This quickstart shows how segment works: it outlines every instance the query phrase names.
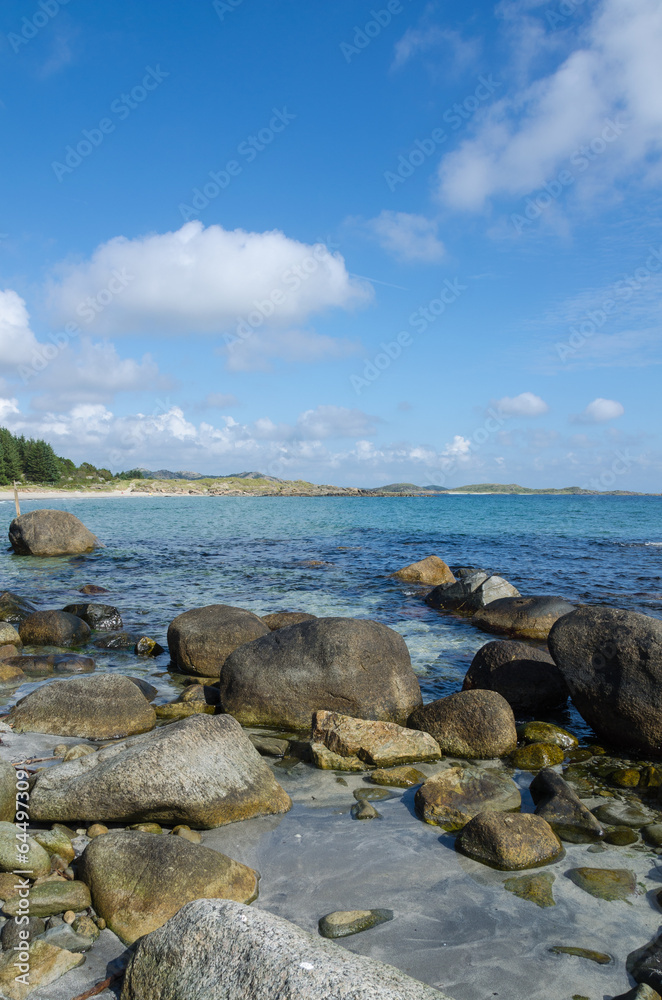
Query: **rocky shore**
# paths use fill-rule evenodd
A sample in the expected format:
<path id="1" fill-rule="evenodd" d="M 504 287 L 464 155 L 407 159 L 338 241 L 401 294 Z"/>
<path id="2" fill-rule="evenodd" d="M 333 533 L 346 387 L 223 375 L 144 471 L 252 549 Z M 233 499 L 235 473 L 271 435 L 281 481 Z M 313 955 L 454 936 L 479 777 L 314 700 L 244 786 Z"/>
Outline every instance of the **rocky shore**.
<path id="1" fill-rule="evenodd" d="M 220 604 L 188 609 L 172 620 L 166 637 L 125 632 L 121 609 L 93 583 L 83 587 L 80 602 L 44 609 L 33 594 L 0 593 L 0 686 L 18 695 L 0 723 L 0 995 L 10 1000 L 68 1000 L 102 983 L 98 996 L 128 1000 L 224 1000 L 412 998 L 574 1000 L 622 997 L 658 1000 L 662 989 L 662 941 L 657 941 L 662 885 L 657 866 L 662 849 L 662 621 L 635 612 L 571 603 L 556 595 L 522 595 L 507 580 L 474 566 L 451 566 L 435 556 L 393 571 L 395 584 L 414 586 L 434 613 L 468 620 L 486 635 L 460 690 L 424 705 L 403 637 L 380 622 L 353 618 L 319 618 L 300 608 L 259 617 L 246 609 Z M 10 527 L 11 546 L 22 556 L 81 556 L 102 544 L 73 515 L 43 510 L 17 518 Z M 156 689 L 143 679 L 96 670 L 95 649 L 121 648 L 141 663 L 161 649 L 167 644 L 177 697 L 161 704 Z M 569 697 L 593 731 L 591 740 L 581 740 L 552 720 Z M 42 682 L 20 698 L 22 684 Z"/>

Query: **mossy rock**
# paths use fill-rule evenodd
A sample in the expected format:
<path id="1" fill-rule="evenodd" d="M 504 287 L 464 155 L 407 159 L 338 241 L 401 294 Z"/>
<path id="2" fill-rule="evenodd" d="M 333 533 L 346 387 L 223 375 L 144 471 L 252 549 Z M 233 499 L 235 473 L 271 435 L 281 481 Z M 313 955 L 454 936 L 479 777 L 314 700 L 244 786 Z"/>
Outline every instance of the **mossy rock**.
<path id="1" fill-rule="evenodd" d="M 413 767 L 404 765 L 387 769 L 381 768 L 370 773 L 369 778 L 370 782 L 379 785 L 384 785 L 401 788 L 409 788 L 424 783 L 427 779 L 427 775 L 418 769 Z"/>
<path id="2" fill-rule="evenodd" d="M 511 760 L 514 766 L 522 770 L 535 771 L 562 763 L 564 759 L 564 752 L 558 745 L 549 743 L 532 743 L 517 749 L 512 755 Z"/>
<path id="3" fill-rule="evenodd" d="M 551 888 L 556 878 L 553 874 L 545 872 L 510 878 L 504 882 L 504 888 L 518 897 L 531 902 L 542 908 L 550 907 L 556 905 Z"/>
<path id="4" fill-rule="evenodd" d="M 565 946 L 557 945 L 548 950 L 553 954 L 564 954 L 586 959 L 600 965 L 613 964 L 613 957 L 608 954 L 592 950 L 571 946 Z"/>
<path id="5" fill-rule="evenodd" d="M 330 939 L 336 939 L 356 934 L 393 919 L 394 914 L 392 910 L 384 909 L 367 910 L 335 911 L 321 918 L 318 925 L 320 935 Z"/>
<path id="6" fill-rule="evenodd" d="M 577 886 L 596 898 L 608 901 L 627 901 L 636 894 L 636 877 L 633 872 L 623 869 L 603 869 L 583 867 L 572 869 L 565 874 Z"/>
<path id="7" fill-rule="evenodd" d="M 578 747 L 578 739 L 568 731 L 558 726 L 546 722 L 532 721 L 524 725 L 519 732 L 520 737 L 526 743 L 549 743 L 554 744 L 565 750 Z"/>

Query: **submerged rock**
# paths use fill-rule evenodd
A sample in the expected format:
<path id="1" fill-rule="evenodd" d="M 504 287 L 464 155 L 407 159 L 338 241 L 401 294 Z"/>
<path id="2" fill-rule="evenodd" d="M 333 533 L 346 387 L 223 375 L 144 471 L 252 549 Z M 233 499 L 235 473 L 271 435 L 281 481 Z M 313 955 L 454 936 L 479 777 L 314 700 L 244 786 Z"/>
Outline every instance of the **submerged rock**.
<path id="1" fill-rule="evenodd" d="M 324 938 L 336 939 L 356 934 L 393 919 L 394 915 L 393 910 L 383 909 L 335 911 L 321 918 L 318 925 L 319 932 Z"/>
<path id="2" fill-rule="evenodd" d="M 618 745 L 658 754 L 662 743 L 662 622 L 655 618 L 629 611 L 599 607 L 581 607 L 558 622 L 551 631 L 549 638 L 550 650 L 568 685 L 572 699 L 579 712 L 600 737 Z"/>
<path id="3" fill-rule="evenodd" d="M 404 724 L 412 710 L 421 702 L 420 689 L 405 642 L 397 632 L 378 622 L 345 618 L 319 618 L 267 634 L 235 650 L 224 663 L 219 682 L 222 707 L 245 725 L 266 725 L 283 729 L 309 729 L 314 711 L 323 709 L 342 712 L 355 718 L 374 719 Z"/>
<path id="4" fill-rule="evenodd" d="M 289 810 L 291 802 L 238 723 L 230 716 L 195 715 L 190 718 L 108 747 L 77 760 L 38 772 L 31 794 L 31 817 L 37 821 L 74 821 L 185 823 L 195 827 L 211 828 L 254 816 L 279 814 Z"/>
<path id="5" fill-rule="evenodd" d="M 596 898 L 608 901 L 625 901 L 636 894 L 636 877 L 633 872 L 623 869 L 604 869 L 581 867 L 569 870 L 566 875 L 574 884 Z"/>
<path id="6" fill-rule="evenodd" d="M 123 628 L 122 618 L 117 608 L 104 604 L 82 603 L 74 603 L 66 606 L 63 611 L 81 618 L 93 629 L 99 631 L 119 630 Z"/>
<path id="7" fill-rule="evenodd" d="M 549 723 L 537 721 L 532 721 L 525 724 L 522 728 L 520 734 L 525 743 L 541 743 L 554 744 L 563 749 L 569 749 L 578 746 L 578 739 L 572 734 L 566 730 L 560 727 Z"/>
<path id="8" fill-rule="evenodd" d="M 552 888 L 555 878 L 553 874 L 546 872 L 506 879 L 504 883 L 504 888 L 518 897 L 534 903 L 542 909 L 556 905 L 553 895 Z"/>
<path id="9" fill-rule="evenodd" d="M 625 802 L 617 798 L 594 809 L 594 814 L 602 823 L 627 826 L 638 828 L 651 824 L 656 818 L 656 814 L 638 802 Z"/>
<path id="10" fill-rule="evenodd" d="M 111 739 L 144 732 L 154 727 L 156 719 L 154 710 L 137 687 L 127 677 L 117 674 L 98 674 L 93 676 L 77 677 L 64 680 L 56 680 L 33 691 L 15 705 L 9 716 L 16 732 L 36 732 L 93 739 Z"/>
<path id="11" fill-rule="evenodd" d="M 491 602 L 488 606 L 474 616 L 473 623 L 485 631 L 509 634 L 527 639 L 543 640 L 547 638 L 551 628 L 558 619 L 574 611 L 576 607 L 560 597 L 536 596 L 513 596 Z"/>
<path id="12" fill-rule="evenodd" d="M 10 591 L 2 591 L 0 594 L 0 619 L 4 622 L 15 623 L 20 622 L 33 613 L 37 611 L 37 607 L 30 601 Z"/>
<path id="13" fill-rule="evenodd" d="M 527 814 L 511 814 L 484 812 L 474 817 L 461 831 L 456 841 L 456 849 L 482 863 L 501 870 L 518 870 L 537 867 L 557 861 L 564 854 L 561 842 L 547 822 L 538 816 Z"/>
<path id="14" fill-rule="evenodd" d="M 186 839 L 136 831 L 115 831 L 92 841 L 86 848 L 79 862 L 79 875 L 90 889 L 95 910 L 126 945 L 131 945 L 140 937 L 160 927 L 188 902 L 198 899 L 230 899 L 247 904 L 257 897 L 259 876 L 255 871 L 217 851 L 191 843 Z"/>
<path id="15" fill-rule="evenodd" d="M 427 775 L 413 767 L 399 766 L 386 769 L 380 768 L 370 772 L 369 779 L 373 784 L 402 788 L 412 787 L 427 781 Z"/>
<path id="16" fill-rule="evenodd" d="M 409 717 L 408 724 L 411 728 L 420 729 L 431 734 L 439 745 L 443 754 L 471 759 L 476 758 L 486 759 L 500 757 L 510 753 L 516 748 L 517 736 L 513 712 L 506 700 L 496 692 L 476 690 L 458 692 L 416 709 Z"/>
<path id="17" fill-rule="evenodd" d="M 515 782 L 503 772 L 495 769 L 485 769 L 452 767 L 428 779 L 416 792 L 415 805 L 417 813 L 425 822 L 439 826 L 448 831 L 460 830 L 476 815 L 489 811 L 518 811 L 521 806 L 521 794 Z"/>
<path id="18" fill-rule="evenodd" d="M 612 964 L 614 961 L 613 957 L 609 954 L 573 946 L 557 945 L 548 950 L 553 954 L 563 954 L 586 959 L 600 965 Z"/>
<path id="19" fill-rule="evenodd" d="M 90 627 L 81 619 L 74 615 L 60 611 L 37 611 L 25 618 L 19 625 L 19 633 L 22 641 L 25 645 L 48 646 L 55 646 L 69 648 L 84 645 L 89 639 L 91 635 Z"/>
<path id="20" fill-rule="evenodd" d="M 569 694 L 567 686 L 558 668 L 547 651 L 513 640 L 496 640 L 486 643 L 476 654 L 463 681 L 463 690 L 482 689 L 495 691 L 502 695 L 516 712 L 533 714 L 563 705 L 567 700 Z"/>
<path id="21" fill-rule="evenodd" d="M 392 574 L 394 578 L 407 582 L 425 584 L 435 586 L 455 583 L 456 578 L 445 562 L 438 557 L 433 555 L 403 567 Z"/>
<path id="22" fill-rule="evenodd" d="M 95 535 L 90 532 L 78 518 L 66 511 L 42 509 L 29 512 L 14 518 L 9 529 L 9 540 L 15 552 L 20 555 L 29 555 L 43 557 L 80 554 L 90 552 L 99 547 L 103 547 Z"/>
<path id="23" fill-rule="evenodd" d="M 268 626 L 256 615 L 244 609 L 221 604 L 187 611 L 175 618 L 168 628 L 167 639 L 173 668 L 189 674 L 208 677 L 219 677 L 224 663 L 229 655 L 238 647 L 269 634 Z"/>
<path id="24" fill-rule="evenodd" d="M 358 719 L 332 712 L 322 710 L 314 713 L 312 739 L 313 745 L 321 743 L 333 752 L 343 757 L 355 757 L 371 765 L 384 766 L 420 761 L 438 760 L 441 756 L 439 744 L 427 733 L 402 727 L 394 723 Z"/>
<path id="25" fill-rule="evenodd" d="M 274 1000 L 274 984 L 283 984 L 288 1000 L 327 1000 L 332 990 L 333 1000 L 361 1000 L 373 997 L 383 1000 L 449 1000 L 442 992 L 410 978 L 392 967 L 372 959 L 357 955 L 268 912 L 230 902 L 199 900 L 186 905 L 162 927 L 140 940 L 126 973 L 121 1000 L 198 1000 L 203 994 L 206 1000 Z"/>
<path id="26" fill-rule="evenodd" d="M 534 779 L 530 786 L 530 792 L 536 807 L 536 813 L 548 822 L 557 835 L 563 840 L 574 843 L 591 843 L 602 839 L 604 831 L 597 819 L 583 803 L 563 778 L 551 769 L 544 768 Z"/>

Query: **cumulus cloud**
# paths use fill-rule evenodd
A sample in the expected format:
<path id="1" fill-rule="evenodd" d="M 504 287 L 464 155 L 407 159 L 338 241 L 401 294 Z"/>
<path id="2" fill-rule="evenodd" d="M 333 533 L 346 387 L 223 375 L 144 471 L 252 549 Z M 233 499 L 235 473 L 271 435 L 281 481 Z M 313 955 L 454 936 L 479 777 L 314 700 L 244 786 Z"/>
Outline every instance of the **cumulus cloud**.
<path id="1" fill-rule="evenodd" d="M 582 413 L 572 418 L 572 422 L 586 424 L 594 424 L 603 423 L 617 418 L 623 415 L 625 411 L 624 407 L 620 402 L 603 398 L 597 398 L 588 405 Z"/>
<path id="2" fill-rule="evenodd" d="M 10 289 L 0 291 L 0 366 L 7 369 L 16 369 L 18 365 L 29 362 L 33 352 L 38 346 L 38 341 L 30 328 L 29 317 L 25 302 L 16 292 Z"/>
<path id="3" fill-rule="evenodd" d="M 657 0 L 600 0 L 582 41 L 553 72 L 519 88 L 516 92 L 492 105 L 477 121 L 475 134 L 442 160 L 439 179 L 441 200 L 457 208 L 479 211 L 490 198 L 500 195 L 520 196 L 533 191 L 556 177 L 560 168 L 569 167 L 576 177 L 591 174 L 591 183 L 597 187 L 600 176 L 605 184 L 622 174 L 636 170 L 653 178 L 657 176 L 659 154 L 662 149 L 662 62 L 658 56 L 662 47 L 662 8 Z M 579 150 L 594 143 L 585 167 L 573 162 Z M 608 142 L 602 138 L 608 121 L 616 121 Z M 618 136 L 624 130 L 625 142 Z"/>
<path id="4" fill-rule="evenodd" d="M 530 392 L 524 392 L 515 397 L 505 397 L 497 401 L 492 405 L 503 414 L 507 416 L 534 417 L 543 415 L 549 411 L 549 406 L 542 398 Z"/>
<path id="5" fill-rule="evenodd" d="M 92 311 L 96 314 L 91 328 L 96 333 L 217 334 L 234 330 L 243 321 L 255 329 L 272 326 L 285 327 L 302 322 L 313 315 L 334 308 L 348 309 L 370 300 L 371 288 L 348 275 L 343 258 L 320 244 L 311 246 L 289 238 L 279 231 L 259 233 L 224 229 L 216 224 L 205 228 L 200 221 L 191 221 L 177 231 L 132 238 L 117 237 L 99 246 L 88 260 L 60 266 L 49 287 L 49 301 L 55 316 L 62 321 L 75 321 Z"/>
<path id="6" fill-rule="evenodd" d="M 443 243 L 438 238 L 438 222 L 420 215 L 384 210 L 375 218 L 364 223 L 366 230 L 384 250 L 403 261 L 411 261 L 434 262 L 444 256 L 445 250 Z"/>

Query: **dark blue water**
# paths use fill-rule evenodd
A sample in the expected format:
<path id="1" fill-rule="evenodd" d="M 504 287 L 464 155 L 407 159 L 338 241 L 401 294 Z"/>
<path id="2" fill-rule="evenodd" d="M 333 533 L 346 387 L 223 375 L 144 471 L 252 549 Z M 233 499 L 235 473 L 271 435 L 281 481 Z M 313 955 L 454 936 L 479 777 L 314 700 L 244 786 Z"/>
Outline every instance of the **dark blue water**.
<path id="1" fill-rule="evenodd" d="M 662 617 L 662 497 L 485 496 L 444 496 L 429 498 L 331 498 L 153 497 L 144 496 L 21 503 L 24 511 L 43 505 L 73 511 L 107 546 L 90 556 L 41 560 L 5 553 L 0 558 L 1 585 L 33 600 L 41 607 L 58 608 L 78 599 L 77 589 L 85 583 L 99 583 L 112 593 L 102 599 L 119 607 L 127 627 L 150 635 L 164 644 L 168 623 L 183 610 L 212 603 L 229 603 L 262 614 L 281 609 L 302 610 L 319 615 L 343 615 L 376 618 L 400 632 L 406 640 L 426 701 L 459 689 L 475 651 L 491 637 L 477 630 L 468 620 L 427 608 L 419 589 L 390 579 L 393 570 L 434 553 L 450 564 L 472 564 L 503 575 L 524 594 L 557 594 L 570 600 L 614 606 Z M 165 671 L 167 655 L 156 661 L 136 661 L 132 654 L 100 654 L 100 666 L 150 676 Z M 7 528 L 13 515 L 13 500 L 0 503 Z M 562 720 L 578 729 L 579 722 L 571 709 Z"/>

